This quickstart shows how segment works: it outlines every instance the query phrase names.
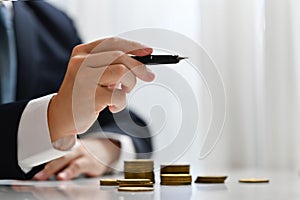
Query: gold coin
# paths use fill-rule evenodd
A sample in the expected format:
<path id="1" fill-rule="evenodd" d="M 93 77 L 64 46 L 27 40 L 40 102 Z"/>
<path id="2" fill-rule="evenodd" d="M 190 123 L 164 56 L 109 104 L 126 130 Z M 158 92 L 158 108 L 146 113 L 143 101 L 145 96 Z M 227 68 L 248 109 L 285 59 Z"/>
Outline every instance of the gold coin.
<path id="1" fill-rule="evenodd" d="M 154 172 L 153 171 L 151 172 L 124 172 L 124 175 L 127 176 L 134 176 L 134 177 L 138 176 L 142 176 L 153 177 L 154 176 Z"/>
<path id="2" fill-rule="evenodd" d="M 127 160 L 123 162 L 125 163 L 154 163 L 154 161 L 150 159 L 135 159 L 133 160 Z"/>
<path id="3" fill-rule="evenodd" d="M 183 182 L 185 181 L 163 181 L 162 180 L 161 185 L 191 185 L 191 181 Z"/>
<path id="4" fill-rule="evenodd" d="M 107 186 L 117 186 L 118 184 L 116 179 L 100 179 L 100 185 Z"/>
<path id="5" fill-rule="evenodd" d="M 195 183 L 224 183 L 227 178 L 227 176 L 198 176 L 195 181 Z"/>
<path id="6" fill-rule="evenodd" d="M 118 191 L 135 192 L 143 192 L 148 191 L 152 191 L 155 189 L 152 187 L 120 187 L 119 186 Z"/>
<path id="7" fill-rule="evenodd" d="M 142 159 L 139 159 L 135 160 L 130 160 L 124 161 L 124 167 L 127 168 L 138 167 L 143 168 L 147 167 L 145 168 L 153 168 L 154 164 L 154 161 L 152 160 Z"/>
<path id="8" fill-rule="evenodd" d="M 161 178 L 161 182 L 173 181 L 182 182 L 191 182 L 192 180 L 192 176 L 189 174 L 161 174 L 160 177 Z"/>
<path id="9" fill-rule="evenodd" d="M 133 183 L 131 184 L 140 183 L 152 183 L 150 179 L 119 179 L 116 181 L 120 184 L 121 183 L 126 183 L 128 184 Z"/>
<path id="10" fill-rule="evenodd" d="M 163 174 L 189 174 L 190 172 L 190 165 L 184 164 L 186 165 L 180 164 L 182 165 L 178 164 L 174 164 L 176 165 L 161 165 L 160 173 Z"/>
<path id="11" fill-rule="evenodd" d="M 153 169 L 148 168 L 150 169 L 142 168 L 134 168 L 130 169 L 126 168 L 128 169 L 124 169 L 124 174 L 125 172 L 134 173 L 146 173 L 154 171 L 153 170 Z"/>
<path id="12" fill-rule="evenodd" d="M 268 183 L 269 181 L 269 179 L 265 178 L 250 178 L 246 179 L 239 179 L 239 182 L 242 183 Z"/>
<path id="13" fill-rule="evenodd" d="M 119 187 L 153 187 L 153 183 L 151 182 L 147 183 L 119 183 Z"/>
<path id="14" fill-rule="evenodd" d="M 153 182 L 154 184 L 155 180 L 154 172 L 144 172 L 138 173 L 124 172 L 124 178 L 127 179 L 150 179 L 152 183 Z"/>

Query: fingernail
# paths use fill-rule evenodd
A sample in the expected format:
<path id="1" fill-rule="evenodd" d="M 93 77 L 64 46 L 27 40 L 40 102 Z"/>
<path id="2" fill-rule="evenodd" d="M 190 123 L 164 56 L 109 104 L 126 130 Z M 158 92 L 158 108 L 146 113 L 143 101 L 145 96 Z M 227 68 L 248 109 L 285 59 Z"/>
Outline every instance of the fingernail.
<path id="1" fill-rule="evenodd" d="M 149 68 L 147 66 L 146 70 L 147 68 L 147 71 L 153 73 L 153 71 Z"/>
<path id="2" fill-rule="evenodd" d="M 58 175 L 60 179 L 66 180 L 68 177 L 67 173 L 63 172 L 61 173 L 58 174 Z"/>
<path id="3" fill-rule="evenodd" d="M 152 53 L 152 48 L 147 47 L 143 49 L 143 50 L 145 54 L 149 54 Z"/>
<path id="4" fill-rule="evenodd" d="M 151 81 L 155 78 L 155 74 L 149 69 L 147 69 L 148 73 L 147 72 L 147 76 Z"/>

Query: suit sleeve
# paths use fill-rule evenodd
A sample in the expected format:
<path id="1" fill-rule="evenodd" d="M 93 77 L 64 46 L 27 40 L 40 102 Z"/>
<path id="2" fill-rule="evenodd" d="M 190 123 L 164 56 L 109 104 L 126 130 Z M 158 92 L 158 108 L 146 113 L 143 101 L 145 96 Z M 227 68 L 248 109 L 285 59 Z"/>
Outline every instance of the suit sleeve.
<path id="1" fill-rule="evenodd" d="M 0 173 L 0 179 L 30 179 L 38 171 L 43 168 L 43 163 L 65 155 L 73 150 L 73 149 L 66 151 L 61 151 L 54 148 L 51 142 L 48 126 L 47 117 L 47 112 L 48 104 L 53 94 L 38 99 L 34 99 L 30 101 L 17 102 L 9 104 L 4 104 L 0 106 L 0 119 L 1 117 L 0 126 L 1 130 L 0 151 L 1 158 Z"/>
<path id="2" fill-rule="evenodd" d="M 26 176 L 21 169 L 18 164 L 17 153 L 17 143 L 18 127 L 21 116 L 23 111 L 27 105 L 28 101 L 23 101 L 21 102 L 13 103 L 0 105 L 0 128 L 1 132 L 0 141 L 0 157 L 1 161 L 0 170 L 0 179 L 25 179 Z"/>

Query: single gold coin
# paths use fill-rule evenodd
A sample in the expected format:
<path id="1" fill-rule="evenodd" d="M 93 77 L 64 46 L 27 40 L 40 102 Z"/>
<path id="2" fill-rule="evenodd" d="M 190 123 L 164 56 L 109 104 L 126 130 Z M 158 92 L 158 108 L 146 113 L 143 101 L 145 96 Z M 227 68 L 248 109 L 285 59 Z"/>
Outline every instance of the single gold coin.
<path id="1" fill-rule="evenodd" d="M 118 184 L 116 179 L 100 179 L 100 185 L 107 186 L 117 186 Z"/>
<path id="2" fill-rule="evenodd" d="M 119 183 L 119 187 L 153 187 L 153 183 L 151 182 L 147 183 Z"/>
<path id="3" fill-rule="evenodd" d="M 135 192 L 143 192 L 148 191 L 152 191 L 155 189 L 152 187 L 120 187 L 119 186 L 118 191 Z"/>
<path id="4" fill-rule="evenodd" d="M 245 179 L 239 179 L 239 182 L 242 183 L 268 183 L 269 181 L 269 179 L 265 178 L 249 178 Z"/>
<path id="5" fill-rule="evenodd" d="M 130 183 L 134 184 L 138 183 L 142 184 L 143 183 L 152 183 L 150 179 L 117 179 L 117 183 L 121 184 L 119 183 L 125 183 L 130 184 Z"/>
<path id="6" fill-rule="evenodd" d="M 224 183 L 227 178 L 227 176 L 198 176 L 195 181 L 195 183 Z"/>
<path id="7" fill-rule="evenodd" d="M 149 163 L 153 164 L 155 162 L 153 160 L 149 159 L 135 159 L 133 160 L 127 160 L 123 162 L 126 163 Z"/>
<path id="8" fill-rule="evenodd" d="M 174 186 L 177 185 L 175 186 L 180 185 L 191 185 L 191 181 L 163 181 L 159 184 L 164 185 L 172 185 Z"/>

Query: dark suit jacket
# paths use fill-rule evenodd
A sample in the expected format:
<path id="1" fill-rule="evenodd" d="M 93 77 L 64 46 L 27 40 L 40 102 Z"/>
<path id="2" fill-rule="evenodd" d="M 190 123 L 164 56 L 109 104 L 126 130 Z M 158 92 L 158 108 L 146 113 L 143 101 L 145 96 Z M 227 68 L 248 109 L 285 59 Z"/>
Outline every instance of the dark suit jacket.
<path id="1" fill-rule="evenodd" d="M 17 136 L 19 121 L 23 111 L 29 100 L 38 97 L 51 93 L 57 92 L 63 78 L 70 55 L 73 47 L 81 42 L 71 20 L 65 14 L 42 1 L 18 1 L 14 3 L 14 23 L 17 48 L 17 62 L 18 62 L 16 102 L 0 106 L 0 158 L 1 162 L 0 169 L 0 179 L 27 179 L 32 177 L 42 166 L 36 167 L 29 174 L 24 174 L 18 165 L 17 160 Z M 125 134 L 115 123 L 112 115 L 106 108 L 100 115 L 98 120 L 103 130 Z M 152 148 L 151 139 L 143 139 L 131 136 L 137 152 L 142 153 L 151 152 Z M 139 125 L 144 126 L 144 122 L 131 112 L 132 119 Z M 143 135 L 149 135 L 149 131 L 145 127 Z M 135 127 L 129 127 L 129 131 L 135 131 Z M 125 124 L 130 119 L 124 119 Z M 32 137 L 33 145 L 36 142 Z"/>

